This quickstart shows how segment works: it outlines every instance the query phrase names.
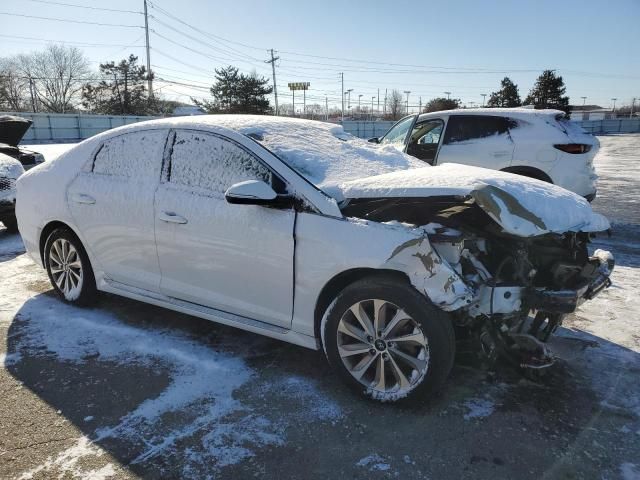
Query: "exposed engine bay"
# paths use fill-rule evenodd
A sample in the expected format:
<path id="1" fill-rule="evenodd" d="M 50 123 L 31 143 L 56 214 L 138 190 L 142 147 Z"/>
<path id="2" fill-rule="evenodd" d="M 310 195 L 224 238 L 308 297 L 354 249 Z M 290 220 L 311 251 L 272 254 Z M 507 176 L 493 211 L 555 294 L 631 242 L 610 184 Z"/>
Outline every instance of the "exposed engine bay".
<path id="1" fill-rule="evenodd" d="M 609 277 L 614 267 L 614 258 L 609 252 L 598 250 L 589 256 L 589 240 L 596 234 L 581 232 L 553 233 L 529 237 L 516 236 L 506 232 L 469 196 L 440 196 L 442 197 L 378 198 L 350 199 L 340 206 L 345 216 L 384 223 L 401 224 L 407 227 L 424 229 L 435 252 L 474 290 L 474 298 L 467 306 L 451 312 L 456 325 L 470 331 L 490 359 L 504 358 L 522 368 L 530 370 L 539 370 L 553 365 L 554 358 L 545 343 L 561 324 L 564 316 L 574 311 L 579 304 L 594 297 L 611 284 Z M 525 220 L 529 211 L 518 212 Z"/>

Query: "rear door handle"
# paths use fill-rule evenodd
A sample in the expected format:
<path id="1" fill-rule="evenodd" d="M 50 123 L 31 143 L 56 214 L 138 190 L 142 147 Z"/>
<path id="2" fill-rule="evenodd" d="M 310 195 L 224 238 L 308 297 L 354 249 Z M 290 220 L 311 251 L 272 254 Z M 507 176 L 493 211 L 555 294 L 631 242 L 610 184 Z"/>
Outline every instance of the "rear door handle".
<path id="1" fill-rule="evenodd" d="M 71 198 L 74 202 L 82 204 L 95 204 L 96 202 L 95 198 L 91 197 L 90 195 L 79 193 L 75 193 L 73 194 L 72 194 Z"/>
<path id="2" fill-rule="evenodd" d="M 165 222 L 172 223 L 181 224 L 185 224 L 188 222 L 187 219 L 173 212 L 162 211 L 158 216 L 159 219 Z"/>

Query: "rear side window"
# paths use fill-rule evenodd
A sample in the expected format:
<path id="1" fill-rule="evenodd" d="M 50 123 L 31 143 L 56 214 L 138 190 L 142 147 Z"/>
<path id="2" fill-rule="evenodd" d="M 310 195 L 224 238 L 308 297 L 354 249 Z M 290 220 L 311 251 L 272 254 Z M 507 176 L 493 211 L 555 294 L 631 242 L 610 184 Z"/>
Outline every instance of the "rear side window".
<path id="1" fill-rule="evenodd" d="M 253 155 L 234 143 L 218 136 L 202 132 L 186 131 L 177 131 L 171 154 L 171 164 L 169 179 L 171 183 L 208 191 L 223 197 L 225 191 L 233 184 L 248 180 L 261 180 L 272 186 L 272 175 L 269 169 L 265 166 Z"/>
<path id="2" fill-rule="evenodd" d="M 449 119 L 446 129 L 444 140 L 444 144 L 450 144 L 489 137 L 494 135 L 507 134 L 509 130 L 509 120 L 503 117 L 496 116 L 474 115 L 452 115 Z"/>
<path id="3" fill-rule="evenodd" d="M 161 130 L 149 130 L 123 134 L 105 141 L 101 148 L 94 157 L 93 168 L 93 173 L 129 178 L 147 178 L 159 179 L 163 152 L 167 131 Z"/>

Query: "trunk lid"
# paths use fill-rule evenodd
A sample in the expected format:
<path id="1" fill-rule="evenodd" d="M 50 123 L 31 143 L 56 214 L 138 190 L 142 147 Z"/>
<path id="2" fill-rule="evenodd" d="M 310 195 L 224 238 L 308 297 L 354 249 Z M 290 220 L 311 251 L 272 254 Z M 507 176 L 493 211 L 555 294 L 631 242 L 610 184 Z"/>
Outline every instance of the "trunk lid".
<path id="1" fill-rule="evenodd" d="M 31 125 L 32 121 L 20 117 L 4 115 L 6 116 L 0 116 L 0 142 L 15 147 L 17 147 L 19 143 Z"/>

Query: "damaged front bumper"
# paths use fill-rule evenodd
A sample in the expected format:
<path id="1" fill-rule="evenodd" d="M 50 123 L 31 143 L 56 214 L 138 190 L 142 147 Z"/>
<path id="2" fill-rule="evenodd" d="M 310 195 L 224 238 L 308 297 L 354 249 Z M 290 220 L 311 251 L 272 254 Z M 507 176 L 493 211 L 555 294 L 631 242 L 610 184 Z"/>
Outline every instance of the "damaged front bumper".
<path id="1" fill-rule="evenodd" d="M 589 259 L 589 263 L 594 266 L 594 271 L 591 279 L 578 288 L 574 289 L 555 290 L 541 289 L 532 289 L 525 293 L 527 304 L 531 306 L 531 309 L 556 314 L 566 314 L 573 313 L 579 305 L 586 301 L 594 298 L 605 289 L 611 285 L 610 277 L 615 265 L 615 261 L 611 253 L 603 250 L 597 250 L 594 255 Z"/>

